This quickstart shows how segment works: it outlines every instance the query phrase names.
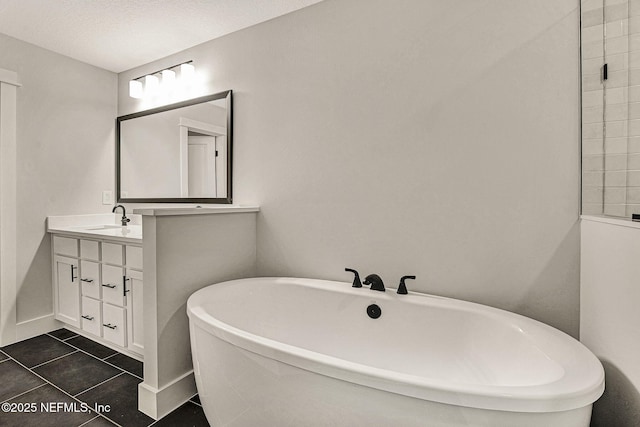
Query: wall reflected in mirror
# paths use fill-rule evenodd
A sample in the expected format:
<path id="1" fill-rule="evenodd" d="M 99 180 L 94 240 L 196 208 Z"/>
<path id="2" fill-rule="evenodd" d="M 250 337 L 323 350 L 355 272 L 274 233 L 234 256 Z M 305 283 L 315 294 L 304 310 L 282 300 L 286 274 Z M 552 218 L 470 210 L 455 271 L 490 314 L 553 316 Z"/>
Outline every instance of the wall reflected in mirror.
<path id="1" fill-rule="evenodd" d="M 232 111 L 231 90 L 220 93 L 117 118 L 117 190 L 119 202 L 178 202 L 231 203 Z"/>

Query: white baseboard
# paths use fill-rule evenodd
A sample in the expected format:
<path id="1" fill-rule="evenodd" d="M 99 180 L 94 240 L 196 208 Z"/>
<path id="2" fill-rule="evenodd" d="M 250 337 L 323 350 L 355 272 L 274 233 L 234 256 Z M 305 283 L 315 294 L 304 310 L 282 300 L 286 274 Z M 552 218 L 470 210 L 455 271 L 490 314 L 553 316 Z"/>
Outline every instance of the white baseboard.
<path id="1" fill-rule="evenodd" d="M 138 409 L 147 415 L 157 420 L 168 414 L 186 402 L 197 393 L 194 372 L 191 370 L 162 388 L 158 389 L 141 382 L 138 387 Z"/>
<path id="2" fill-rule="evenodd" d="M 64 325 L 55 319 L 53 312 L 51 314 L 21 322 L 16 324 L 16 341 L 20 341 L 40 335 L 60 328 Z"/>

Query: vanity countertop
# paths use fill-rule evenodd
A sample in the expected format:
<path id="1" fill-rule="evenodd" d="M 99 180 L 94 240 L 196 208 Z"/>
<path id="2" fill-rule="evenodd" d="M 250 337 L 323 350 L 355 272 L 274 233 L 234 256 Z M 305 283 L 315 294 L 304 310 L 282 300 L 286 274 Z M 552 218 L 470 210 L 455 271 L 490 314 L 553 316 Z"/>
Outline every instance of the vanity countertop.
<path id="1" fill-rule="evenodd" d="M 129 243 L 142 244 L 142 232 L 141 217 L 138 215 L 130 215 L 131 223 L 125 227 L 120 225 L 120 221 L 121 215 L 111 214 L 97 214 L 95 215 L 85 215 L 51 216 L 47 217 L 47 232 L 61 234 L 70 235 L 82 238 L 99 238 Z"/>
<path id="2" fill-rule="evenodd" d="M 220 205 L 216 206 L 196 207 L 167 207 L 134 209 L 134 213 L 144 216 L 168 216 L 191 215 L 220 214 L 234 213 L 257 212 L 261 209 L 257 206 L 249 205 L 244 206 L 238 205 Z"/>

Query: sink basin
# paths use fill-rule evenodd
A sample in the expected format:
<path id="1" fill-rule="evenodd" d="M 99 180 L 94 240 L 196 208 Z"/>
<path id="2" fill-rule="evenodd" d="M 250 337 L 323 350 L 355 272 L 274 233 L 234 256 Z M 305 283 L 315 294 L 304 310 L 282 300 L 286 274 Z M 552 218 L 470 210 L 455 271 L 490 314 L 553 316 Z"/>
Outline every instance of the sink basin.
<path id="1" fill-rule="evenodd" d="M 119 225 L 109 224 L 105 224 L 103 225 L 97 225 L 82 227 L 78 227 L 87 230 L 99 230 L 114 229 L 118 229 L 123 227 Z"/>

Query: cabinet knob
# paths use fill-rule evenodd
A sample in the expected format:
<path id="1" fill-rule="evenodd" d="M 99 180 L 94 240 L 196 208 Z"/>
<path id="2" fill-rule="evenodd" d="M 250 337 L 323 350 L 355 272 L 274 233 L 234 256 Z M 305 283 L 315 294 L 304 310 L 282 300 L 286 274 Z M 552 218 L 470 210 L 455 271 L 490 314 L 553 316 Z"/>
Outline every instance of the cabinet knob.
<path id="1" fill-rule="evenodd" d="M 92 321 L 94 320 L 94 317 L 93 316 L 83 315 L 81 317 L 87 320 Z"/>
<path id="2" fill-rule="evenodd" d="M 114 330 L 118 327 L 115 325 L 111 325 L 110 323 L 108 324 L 104 324 L 102 325 L 110 329 Z"/>
<path id="3" fill-rule="evenodd" d="M 116 285 L 110 284 L 104 284 L 101 286 L 106 287 L 112 289 L 116 288 Z"/>
<path id="4" fill-rule="evenodd" d="M 80 280 L 87 283 L 92 283 L 95 281 L 92 279 L 81 278 Z"/>

